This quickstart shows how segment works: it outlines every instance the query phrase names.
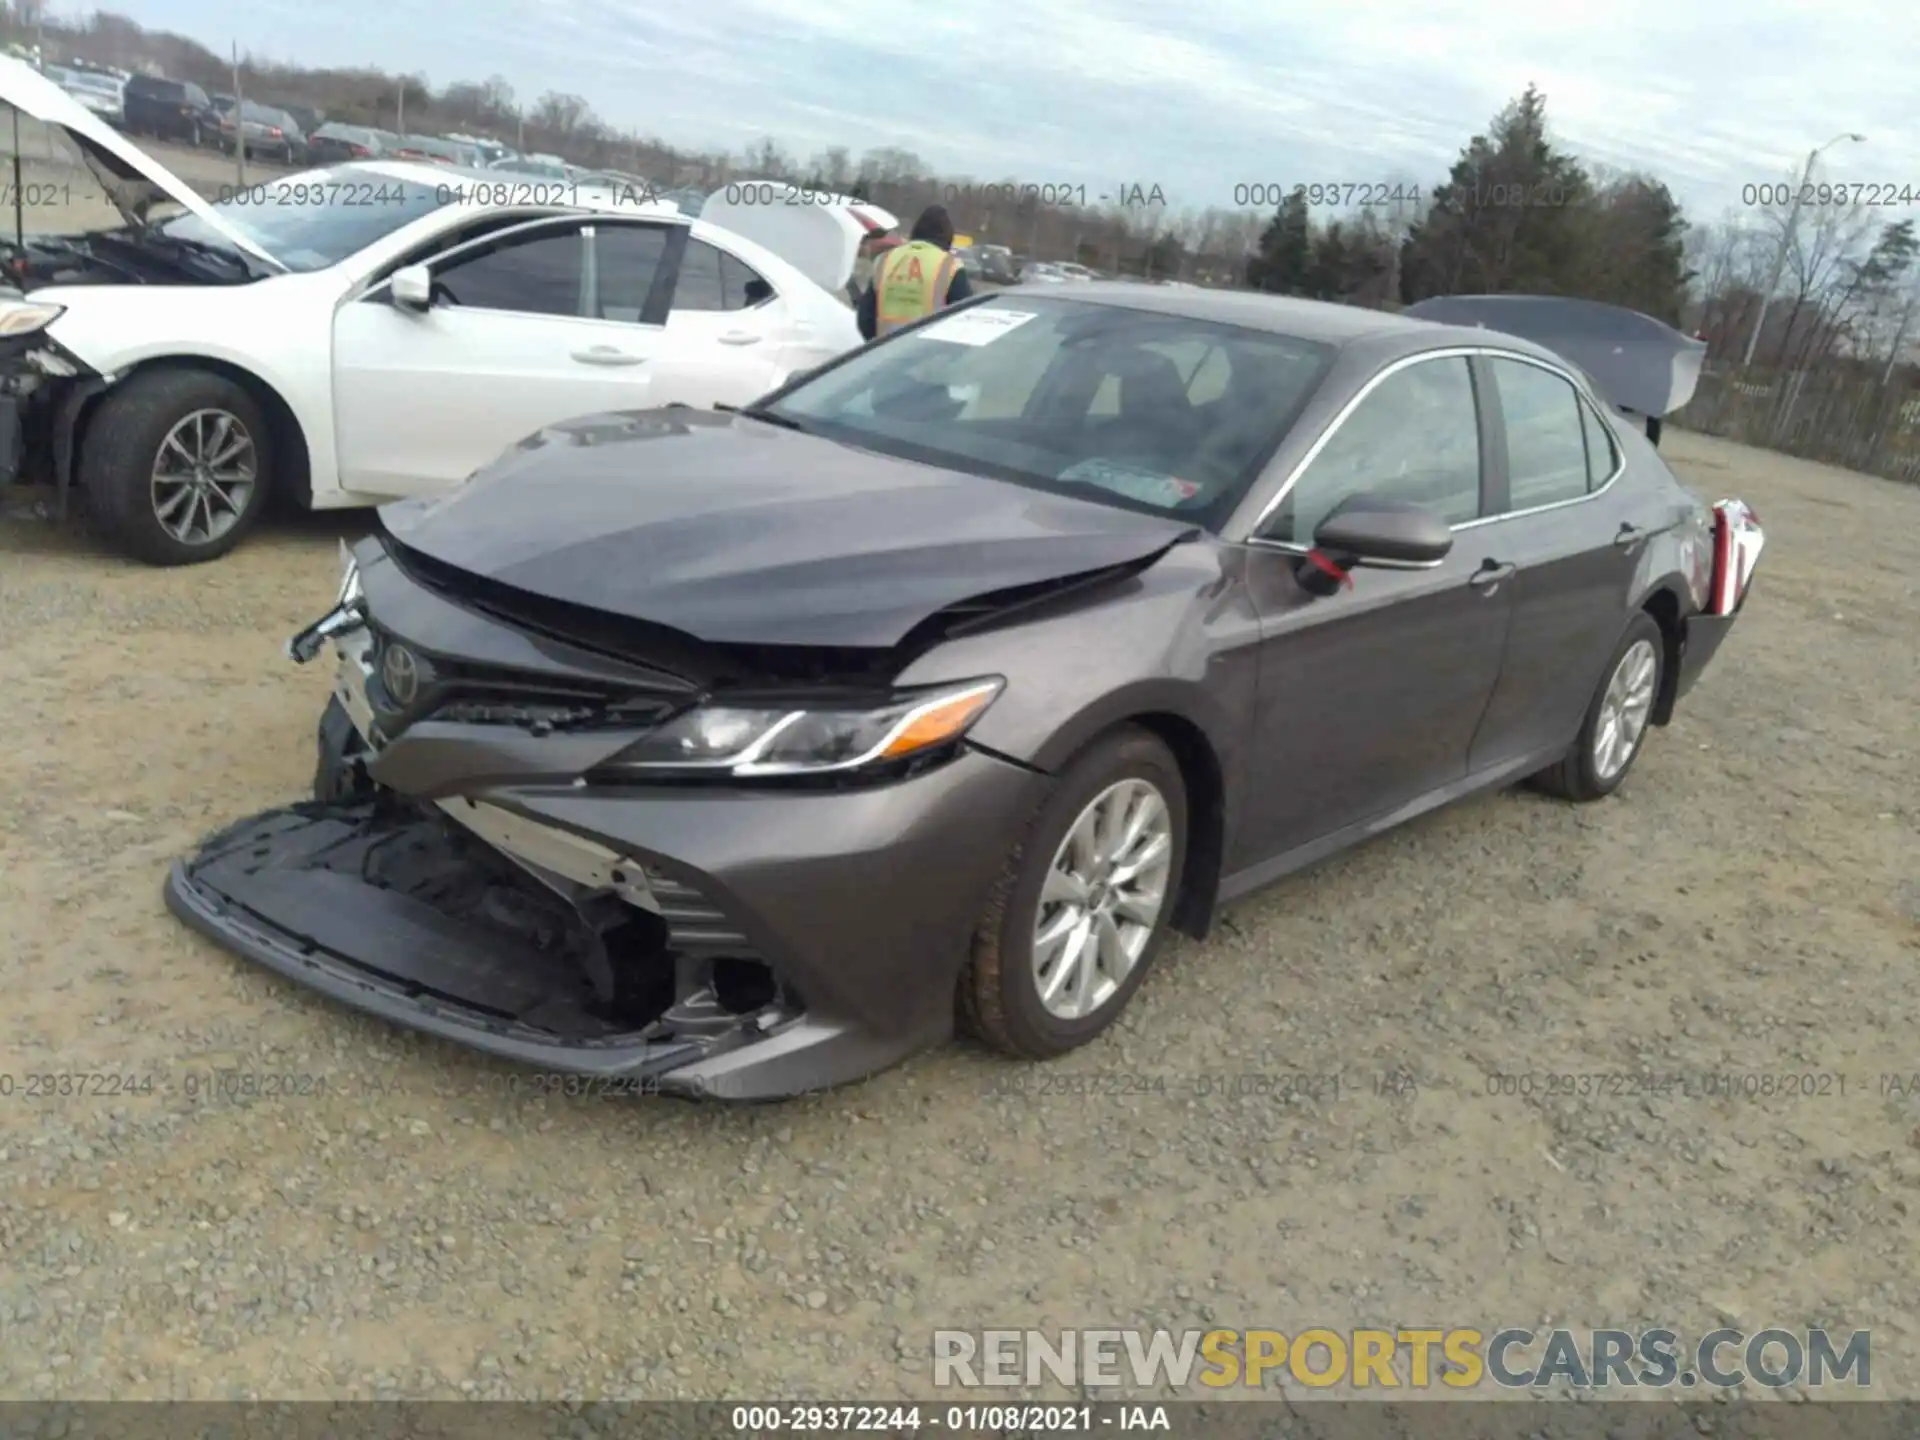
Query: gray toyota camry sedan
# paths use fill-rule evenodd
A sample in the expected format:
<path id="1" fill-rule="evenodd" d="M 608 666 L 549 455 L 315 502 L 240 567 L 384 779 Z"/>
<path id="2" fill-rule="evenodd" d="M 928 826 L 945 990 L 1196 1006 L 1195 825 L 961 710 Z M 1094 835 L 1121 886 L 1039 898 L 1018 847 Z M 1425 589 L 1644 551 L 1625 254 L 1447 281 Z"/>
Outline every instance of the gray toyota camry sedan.
<path id="1" fill-rule="evenodd" d="M 1041 1061 L 1089 1042 L 1130 1003 L 1170 929 L 1204 937 L 1223 904 L 1459 796 L 1523 780 L 1575 803 L 1608 796 L 1714 654 L 1744 600 L 1762 536 L 1750 509 L 1683 489 L 1623 406 L 1656 416 L 1686 400 L 1684 339 L 1631 312 L 1509 311 L 1455 300 L 1451 323 L 1264 296 L 1093 284 L 1066 293 L 985 295 L 850 354 L 735 413 L 673 408 L 587 418 L 532 436 L 447 497 L 394 504 L 352 553 L 336 604 L 288 649 L 336 661 L 312 799 L 232 824 L 172 869 L 166 892 L 177 915 L 238 953 L 354 1007 L 594 1086 L 746 1099 L 787 1095 L 868 1075 L 962 1029 L 1013 1055 Z"/>

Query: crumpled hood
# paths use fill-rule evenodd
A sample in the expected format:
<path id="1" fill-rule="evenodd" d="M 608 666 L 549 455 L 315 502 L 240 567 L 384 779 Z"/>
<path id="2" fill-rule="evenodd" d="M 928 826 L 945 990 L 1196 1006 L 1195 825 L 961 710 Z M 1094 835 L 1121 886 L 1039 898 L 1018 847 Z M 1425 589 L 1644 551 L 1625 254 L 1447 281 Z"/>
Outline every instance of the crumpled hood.
<path id="1" fill-rule="evenodd" d="M 827 440 L 710 412 L 669 410 L 584 418 L 539 433 L 447 497 L 390 504 L 381 511 L 382 526 L 402 548 L 523 592 L 665 626 L 713 643 L 883 648 L 893 646 L 928 615 L 970 598 L 1148 559 L 1195 530 L 1190 524 L 862 451 Z"/>

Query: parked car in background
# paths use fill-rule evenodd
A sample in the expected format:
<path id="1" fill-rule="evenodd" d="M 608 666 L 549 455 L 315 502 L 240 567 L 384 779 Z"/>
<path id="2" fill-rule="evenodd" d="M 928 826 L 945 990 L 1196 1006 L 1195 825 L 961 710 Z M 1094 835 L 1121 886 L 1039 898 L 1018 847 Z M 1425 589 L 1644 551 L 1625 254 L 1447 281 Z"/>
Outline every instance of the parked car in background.
<path id="1" fill-rule="evenodd" d="M 388 154 L 398 138 L 378 129 L 327 121 L 307 136 L 308 157 L 311 163 L 318 165 L 377 158 Z"/>
<path id="2" fill-rule="evenodd" d="M 446 491 L 529 434 L 579 415 L 660 406 L 742 405 L 861 343 L 854 317 L 840 299 L 864 230 L 842 206 L 742 208 L 732 229 L 581 190 L 577 203 L 528 202 L 494 172 L 378 159 L 331 167 L 213 203 L 31 69 L 0 58 L 0 101 L 71 135 L 89 165 L 116 178 L 107 193 L 121 216 L 89 233 L 30 236 L 13 257 L 20 292 L 0 306 L 0 486 L 26 475 L 64 495 L 79 488 L 96 525 L 123 551 L 160 565 L 211 560 L 237 544 L 275 494 L 296 506 L 330 510 Z"/>
<path id="3" fill-rule="evenodd" d="M 445 165 L 472 167 L 477 165 L 477 156 L 472 147 L 443 137 L 415 134 L 400 135 L 387 151 L 389 158 L 413 160 Z"/>
<path id="4" fill-rule="evenodd" d="M 44 73 L 89 111 L 116 126 L 124 125 L 124 82 L 110 74 L 94 70 L 49 66 Z"/>
<path id="5" fill-rule="evenodd" d="M 493 139 L 461 133 L 444 137 L 448 140 L 472 148 L 481 166 L 490 166 L 515 154 L 511 147 Z"/>
<path id="6" fill-rule="evenodd" d="M 124 128 L 131 133 L 149 135 L 199 146 L 209 143 L 219 132 L 219 114 L 207 92 L 194 82 L 137 74 L 128 80 L 123 94 Z"/>
<path id="7" fill-rule="evenodd" d="M 572 180 L 581 171 L 561 157 L 542 154 L 528 155 L 510 155 L 486 168 L 516 174 L 562 181 Z"/>
<path id="8" fill-rule="evenodd" d="M 1101 279 L 1099 273 L 1086 266 L 1071 262 L 1060 262 L 1056 267 L 1061 276 L 1068 281 L 1091 282 Z"/>
<path id="9" fill-rule="evenodd" d="M 1505 333 L 1276 296 L 1086 284 L 1041 297 L 988 294 L 862 348 L 735 415 L 609 415 L 554 428 L 478 473 L 453 501 L 385 509 L 320 621 L 288 642 L 296 660 L 333 650 L 334 692 L 320 717 L 314 794 L 216 832 L 167 881 L 174 913 L 236 953 L 343 1004 L 531 1066 L 740 1101 L 860 1080 L 962 1028 L 1011 1056 L 1046 1061 L 1088 1044 L 1125 1012 L 1171 931 L 1203 939 L 1232 901 L 1455 800 L 1525 780 L 1567 802 L 1604 802 L 1688 696 L 1734 625 L 1752 568 L 1718 561 L 1715 539 L 1737 523 L 1757 559 L 1758 526 L 1689 492 L 1566 357 Z M 1631 357 L 1666 394 L 1672 352 L 1634 347 Z M 1604 355 L 1636 332 L 1561 326 Z M 1207 984 L 1190 952 L 1169 992 Z M 1669 784 L 1686 762 L 1672 755 L 1643 785 Z"/>
<path id="10" fill-rule="evenodd" d="M 290 166 L 301 162 L 305 158 L 306 146 L 305 135 L 291 115 L 278 108 L 250 101 L 241 101 L 238 107 L 230 107 L 221 115 L 218 123 L 221 148 L 231 154 L 243 146 L 247 156 L 273 159 Z"/>
<path id="11" fill-rule="evenodd" d="M 1030 261 L 1023 267 L 1022 274 L 1023 281 L 1042 284 L 1055 285 L 1066 283 L 1068 278 L 1057 264 L 1052 262 Z"/>
<path id="12" fill-rule="evenodd" d="M 1020 274 L 1010 248 L 1001 245 L 982 244 L 974 246 L 974 262 L 968 266 L 979 279 L 996 284 L 1009 285 L 1019 282 Z"/>
<path id="13" fill-rule="evenodd" d="M 279 105 L 278 107 L 291 117 L 304 135 L 309 136 L 326 121 L 322 113 L 310 107 L 295 105 Z"/>

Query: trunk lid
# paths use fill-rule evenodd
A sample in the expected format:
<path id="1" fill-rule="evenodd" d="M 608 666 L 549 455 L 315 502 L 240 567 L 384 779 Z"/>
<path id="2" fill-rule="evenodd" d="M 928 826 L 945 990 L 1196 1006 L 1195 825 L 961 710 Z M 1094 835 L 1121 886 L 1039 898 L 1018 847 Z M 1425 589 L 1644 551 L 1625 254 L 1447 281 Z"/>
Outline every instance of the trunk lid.
<path id="1" fill-rule="evenodd" d="M 236 247 L 280 271 L 287 268 L 224 217 L 198 193 L 48 79 L 17 58 L 0 55 L 0 100 L 23 114 L 64 131 L 80 151 L 106 195 L 129 225 L 143 229 L 150 208 L 166 199 L 181 205 Z"/>
<path id="2" fill-rule="evenodd" d="M 1687 405 L 1695 392 L 1708 346 L 1641 312 L 1605 303 L 1568 297 L 1509 295 L 1435 297 L 1405 308 L 1403 315 L 1444 324 L 1491 328 L 1551 349 L 1585 372 L 1601 395 L 1617 407 L 1652 417 L 1663 417 Z"/>
<path id="3" fill-rule="evenodd" d="M 697 218 L 753 241 L 795 266 L 824 289 L 835 294 L 844 291 L 853 275 L 862 241 L 871 233 L 894 229 L 899 222 L 889 212 L 856 198 L 809 189 L 793 182 L 760 180 L 736 182 L 704 199 Z"/>

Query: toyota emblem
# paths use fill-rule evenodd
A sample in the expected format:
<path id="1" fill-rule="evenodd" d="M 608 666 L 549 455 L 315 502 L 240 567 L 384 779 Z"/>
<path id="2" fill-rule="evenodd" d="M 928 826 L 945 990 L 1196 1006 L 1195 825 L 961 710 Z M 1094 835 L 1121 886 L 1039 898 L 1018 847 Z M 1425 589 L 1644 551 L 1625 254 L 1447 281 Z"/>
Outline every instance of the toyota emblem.
<path id="1" fill-rule="evenodd" d="M 403 709 L 413 704 L 418 697 L 420 689 L 420 663 L 412 651 L 404 645 L 395 644 L 388 647 L 382 660 L 381 675 L 383 687 L 394 704 Z"/>

